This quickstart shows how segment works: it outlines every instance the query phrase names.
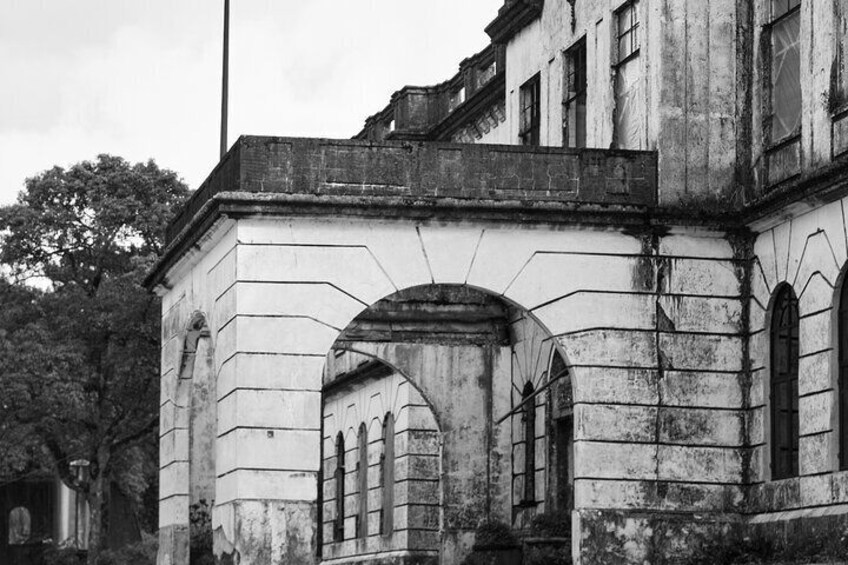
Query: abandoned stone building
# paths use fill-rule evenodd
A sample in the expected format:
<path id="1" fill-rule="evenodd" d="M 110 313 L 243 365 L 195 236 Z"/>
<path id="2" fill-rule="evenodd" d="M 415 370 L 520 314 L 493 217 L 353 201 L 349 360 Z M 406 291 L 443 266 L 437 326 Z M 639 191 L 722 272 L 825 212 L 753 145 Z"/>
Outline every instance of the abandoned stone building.
<path id="1" fill-rule="evenodd" d="M 642 0 L 507 0 L 486 29 L 492 45 L 461 63 L 458 75 L 437 86 L 403 88 L 350 140 L 241 137 L 169 227 L 167 249 L 147 282 L 162 298 L 160 564 L 187 563 L 190 549 L 189 509 L 202 500 L 211 505 L 215 555 L 222 564 L 460 563 L 473 550 L 479 525 L 501 521 L 529 545 L 541 516 L 568 526 L 547 542 L 581 564 L 685 562 L 688 554 L 732 532 L 756 531 L 775 538 L 843 530 L 848 524 L 848 233 L 844 202 L 848 194 L 848 4 L 842 0 L 712 0 L 705 2 Z"/>

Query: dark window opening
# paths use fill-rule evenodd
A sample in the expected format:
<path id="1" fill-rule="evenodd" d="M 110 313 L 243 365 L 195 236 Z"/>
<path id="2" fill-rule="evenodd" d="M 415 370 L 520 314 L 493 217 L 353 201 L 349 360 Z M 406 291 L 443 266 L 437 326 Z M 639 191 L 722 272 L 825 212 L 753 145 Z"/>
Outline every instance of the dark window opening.
<path id="1" fill-rule="evenodd" d="M 333 540 L 338 542 L 344 540 L 344 531 L 345 507 L 344 503 L 345 493 L 344 483 L 345 479 L 345 452 L 344 437 L 341 431 L 339 432 L 336 439 L 336 469 L 334 478 L 335 482 L 335 509 L 336 513 L 333 532 Z"/>
<path id="2" fill-rule="evenodd" d="M 563 134 L 564 146 L 568 147 L 581 148 L 586 146 L 586 107 L 587 73 L 586 41 L 584 36 L 580 41 L 567 51 L 565 55 L 566 73 L 566 97 L 564 103 L 564 127 Z"/>
<path id="3" fill-rule="evenodd" d="M 778 291 L 773 307 L 771 325 L 771 372 L 770 395 L 771 439 L 771 457 L 772 479 L 780 479 L 797 476 L 799 471 L 798 461 L 799 421 L 798 401 L 799 395 L 798 383 L 799 323 L 798 302 L 790 285 L 783 285 Z"/>
<path id="4" fill-rule="evenodd" d="M 524 482 L 523 503 L 528 504 L 534 503 L 536 499 L 535 494 L 535 473 L 536 467 L 535 463 L 536 455 L 535 443 L 536 435 L 535 431 L 536 425 L 536 407 L 535 390 L 532 382 L 528 381 L 522 391 L 524 443 Z"/>
<path id="5" fill-rule="evenodd" d="M 394 468 L 394 439 L 395 435 L 394 428 L 394 418 L 391 413 L 387 413 L 384 419 L 383 426 L 383 447 L 381 481 L 382 489 L 381 532 L 384 536 L 393 533 L 394 495 L 395 471 Z"/>
<path id="6" fill-rule="evenodd" d="M 357 536 L 361 538 L 367 537 L 368 533 L 368 447 L 367 427 L 364 422 L 359 426 L 358 441 L 359 459 L 357 473 L 359 494 L 359 501 L 358 526 Z"/>
<path id="7" fill-rule="evenodd" d="M 540 144 L 540 113 L 541 109 L 540 98 L 540 75 L 537 74 L 520 87 L 520 126 L 519 135 L 522 145 L 537 146 Z"/>
<path id="8" fill-rule="evenodd" d="M 838 428 L 839 453 L 839 468 L 843 470 L 848 469 L 848 277 L 843 280 L 840 292 L 838 316 Z"/>

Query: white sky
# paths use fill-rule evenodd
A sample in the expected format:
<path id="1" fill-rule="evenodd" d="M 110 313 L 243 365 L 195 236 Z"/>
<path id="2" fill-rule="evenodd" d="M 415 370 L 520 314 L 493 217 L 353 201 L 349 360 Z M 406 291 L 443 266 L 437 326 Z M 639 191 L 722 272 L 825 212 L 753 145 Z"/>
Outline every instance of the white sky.
<path id="1" fill-rule="evenodd" d="M 0 205 L 12 203 L 25 179 L 56 164 L 64 166 L 105 153 L 117 154 L 133 162 L 154 158 L 159 165 L 177 171 L 194 190 L 217 163 L 219 149 L 222 0 L 0 0 Z M 229 144 L 242 134 L 349 138 L 360 130 L 366 117 L 384 108 L 392 92 L 406 84 L 427 85 L 447 79 L 457 71 L 459 61 L 488 45 L 483 27 L 493 19 L 503 0 L 231 0 Z"/>

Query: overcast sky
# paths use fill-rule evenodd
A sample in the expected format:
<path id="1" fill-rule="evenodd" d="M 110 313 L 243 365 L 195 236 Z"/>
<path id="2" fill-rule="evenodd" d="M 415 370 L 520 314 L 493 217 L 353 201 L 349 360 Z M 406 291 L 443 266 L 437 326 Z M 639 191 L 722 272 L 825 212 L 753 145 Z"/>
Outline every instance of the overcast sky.
<path id="1" fill-rule="evenodd" d="M 135 162 L 153 157 L 160 166 L 176 170 L 194 190 L 217 162 L 219 149 L 222 0 L 0 0 L 0 205 L 13 201 L 25 178 L 57 164 L 64 166 L 107 152 Z M 482 29 L 495 15 L 503 0 L 231 0 L 229 144 L 242 134 L 348 138 L 360 131 L 365 117 L 384 108 L 392 92 L 407 84 L 427 85 L 445 80 L 457 72 L 459 60 L 484 48 L 489 41 Z"/>

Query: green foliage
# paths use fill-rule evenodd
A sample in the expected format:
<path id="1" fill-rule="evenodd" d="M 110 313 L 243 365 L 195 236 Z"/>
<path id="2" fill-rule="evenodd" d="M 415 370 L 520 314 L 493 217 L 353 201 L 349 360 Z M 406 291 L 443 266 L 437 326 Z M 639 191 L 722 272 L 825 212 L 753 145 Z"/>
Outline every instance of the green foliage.
<path id="1" fill-rule="evenodd" d="M 571 549 L 570 545 L 556 544 L 542 544 L 538 545 L 531 545 L 525 546 L 522 565 L 569 565 L 572 563 L 571 556 Z"/>
<path id="2" fill-rule="evenodd" d="M 51 547 L 46 549 L 43 556 L 44 561 L 44 565 L 80 565 L 86 562 L 86 552 L 73 548 L 59 548 Z"/>
<path id="3" fill-rule="evenodd" d="M 82 493 L 94 508 L 105 503 L 105 489 L 114 480 L 137 505 L 155 478 L 159 393 L 159 307 L 157 299 L 142 286 L 143 278 L 162 248 L 165 227 L 186 197 L 187 189 L 173 172 L 160 169 L 151 161 L 132 165 L 119 158 L 101 154 L 96 161 L 78 163 L 67 170 L 57 167 L 29 179 L 16 204 L 0 209 L 0 262 L 9 279 L 0 285 L 0 386 L 5 391 L 0 414 L 0 455 L 10 448 L 12 465 L 0 471 L 9 475 L 33 465 L 53 470 L 67 484 Z M 96 558 L 109 524 L 96 522 L 92 511 L 92 559 Z M 88 459 L 90 478 L 78 481 L 68 464 L 75 459 Z M 4 442 L 4 432 L 18 436 Z"/>
<path id="4" fill-rule="evenodd" d="M 528 534 L 532 537 L 550 537 L 569 538 L 571 535 L 571 516 L 570 512 L 544 512 L 536 515 L 532 518 Z"/>
<path id="5" fill-rule="evenodd" d="M 108 550 L 101 553 L 97 561 L 97 565 L 156 565 L 158 546 L 157 538 L 153 535 L 145 534 L 140 542 L 128 545 L 118 550 Z"/>
<path id="6" fill-rule="evenodd" d="M 190 542 L 190 565 L 214 565 L 213 546 L 213 537 L 211 521 L 211 510 L 212 504 L 202 499 L 199 502 L 191 505 L 189 510 Z"/>
<path id="7" fill-rule="evenodd" d="M 825 530 L 781 538 L 758 529 L 746 535 L 735 532 L 718 534 L 702 541 L 696 548 L 691 558 L 687 561 L 687 565 L 712 565 L 718 563 L 726 565 L 755 565 L 777 563 L 787 565 L 834 562 L 844 562 L 848 557 L 848 530 L 839 533 Z"/>
<path id="8" fill-rule="evenodd" d="M 475 531 L 475 547 L 496 548 L 513 548 L 519 545 L 518 540 L 508 525 L 498 521 L 488 521 L 480 524 Z"/>

